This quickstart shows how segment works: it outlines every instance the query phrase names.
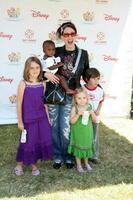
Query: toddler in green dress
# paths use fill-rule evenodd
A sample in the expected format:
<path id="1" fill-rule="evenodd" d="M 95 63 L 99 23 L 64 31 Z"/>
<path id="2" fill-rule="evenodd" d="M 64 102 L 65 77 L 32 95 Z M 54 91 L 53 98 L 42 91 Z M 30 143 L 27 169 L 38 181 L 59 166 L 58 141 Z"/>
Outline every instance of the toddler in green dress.
<path id="1" fill-rule="evenodd" d="M 74 155 L 76 160 L 76 164 L 77 170 L 79 173 L 83 173 L 85 171 L 84 170 L 81 163 L 81 159 L 83 159 L 85 166 L 88 172 L 90 172 L 92 169 L 88 162 L 88 158 L 92 158 L 94 154 L 95 150 L 94 151 L 93 136 L 93 128 L 92 121 L 94 122 L 96 119 L 96 117 L 91 105 L 89 102 L 88 94 L 87 93 L 83 88 L 80 88 L 76 90 L 78 92 L 74 95 L 73 99 L 74 103 L 72 109 L 70 118 L 71 128 L 70 139 L 70 143 L 68 147 L 68 151 L 69 153 Z"/>

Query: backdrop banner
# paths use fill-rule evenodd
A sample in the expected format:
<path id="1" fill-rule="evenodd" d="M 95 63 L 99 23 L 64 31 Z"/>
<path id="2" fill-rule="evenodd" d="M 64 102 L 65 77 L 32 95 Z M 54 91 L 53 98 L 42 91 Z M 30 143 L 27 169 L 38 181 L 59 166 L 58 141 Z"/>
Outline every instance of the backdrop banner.
<path id="1" fill-rule="evenodd" d="M 16 108 L 16 97 L 18 84 L 22 77 L 25 60 L 32 55 L 38 55 L 42 54 L 42 44 L 44 40 L 50 39 L 54 41 L 57 47 L 63 44 L 60 40 L 57 40 L 55 32 L 60 24 L 67 21 L 72 21 L 76 26 L 78 31 L 77 44 L 80 48 L 84 48 L 88 51 L 90 62 L 90 66 L 98 68 L 101 73 L 101 84 L 105 91 L 105 100 L 102 111 L 102 115 L 113 116 L 120 116 L 124 117 L 129 116 L 131 103 L 131 92 L 133 64 L 132 46 L 131 44 L 133 37 L 133 33 L 130 29 L 133 16 L 133 8 L 131 0 L 122 1 L 118 0 L 66 0 L 37 0 L 39 1 L 27 0 L 20 1 L 12 0 L 0 0 L 0 22 L 1 26 L 0 31 L 0 45 L 1 49 L 0 58 L 0 124 L 8 124 L 17 123 Z"/>

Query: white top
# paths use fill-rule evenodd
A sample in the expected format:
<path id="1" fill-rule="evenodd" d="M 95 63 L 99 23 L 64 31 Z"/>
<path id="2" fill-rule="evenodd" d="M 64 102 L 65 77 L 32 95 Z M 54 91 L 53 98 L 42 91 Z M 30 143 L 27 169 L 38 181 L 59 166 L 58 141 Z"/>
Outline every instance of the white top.
<path id="1" fill-rule="evenodd" d="M 89 96 L 90 102 L 91 106 L 92 104 L 92 108 L 95 112 L 97 110 L 99 103 L 103 101 L 104 99 L 104 93 L 103 88 L 102 88 L 98 85 L 96 88 L 92 89 L 90 89 L 87 85 L 83 85 L 83 87 L 87 92 Z"/>
<path id="2" fill-rule="evenodd" d="M 54 74 L 57 72 L 58 68 L 53 70 L 49 70 L 48 67 L 52 66 L 60 62 L 61 62 L 61 58 L 60 57 L 56 57 L 52 56 L 53 57 L 49 57 L 45 59 L 43 58 L 39 58 L 41 62 L 43 68 L 43 72 L 44 71 L 50 72 Z"/>
<path id="3" fill-rule="evenodd" d="M 104 93 L 103 88 L 98 85 L 96 88 L 90 89 L 87 85 L 83 85 L 83 87 L 87 92 L 89 96 L 90 102 L 91 106 L 92 104 L 92 110 L 93 108 L 94 112 L 96 111 L 98 107 L 100 102 L 104 101 Z M 96 116 L 96 123 L 99 123 L 100 121 L 100 117 L 98 116 Z"/>

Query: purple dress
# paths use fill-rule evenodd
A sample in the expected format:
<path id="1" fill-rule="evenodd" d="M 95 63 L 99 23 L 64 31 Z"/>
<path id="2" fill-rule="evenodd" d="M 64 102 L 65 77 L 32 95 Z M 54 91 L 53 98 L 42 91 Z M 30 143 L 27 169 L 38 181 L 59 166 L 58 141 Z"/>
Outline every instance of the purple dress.
<path id="1" fill-rule="evenodd" d="M 53 153 L 52 142 L 51 127 L 48 121 L 47 115 L 44 107 L 42 98 L 44 95 L 44 87 L 43 83 L 42 83 L 34 85 L 30 85 L 26 84 L 23 100 L 22 107 L 22 115 L 23 119 L 24 127 L 27 131 L 27 139 L 26 143 L 22 143 L 20 142 L 17 153 L 16 158 L 17 162 L 23 162 L 23 164 L 27 165 L 36 164 L 37 160 L 47 160 L 52 159 Z"/>

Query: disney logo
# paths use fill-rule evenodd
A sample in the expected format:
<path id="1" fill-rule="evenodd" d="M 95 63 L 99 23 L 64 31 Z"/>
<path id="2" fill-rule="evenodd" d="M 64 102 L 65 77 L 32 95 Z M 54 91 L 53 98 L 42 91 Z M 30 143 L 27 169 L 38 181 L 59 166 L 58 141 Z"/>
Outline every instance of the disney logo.
<path id="1" fill-rule="evenodd" d="M 80 40 L 81 40 L 85 41 L 87 38 L 88 37 L 82 36 L 77 35 L 77 39 Z"/>
<path id="2" fill-rule="evenodd" d="M 120 18 L 116 17 L 111 16 L 113 15 L 104 14 L 105 16 L 105 20 L 107 21 L 111 20 L 109 21 L 116 21 L 118 24 L 118 22 Z"/>
<path id="3" fill-rule="evenodd" d="M 0 32 L 0 37 L 4 38 L 8 38 L 10 40 L 13 36 L 14 35 L 5 34 L 2 32 Z"/>
<path id="4" fill-rule="evenodd" d="M 0 76 L 0 82 L 9 82 L 11 84 L 13 80 L 14 79 L 3 77 L 5 76 Z"/>
<path id="5" fill-rule="evenodd" d="M 47 18 L 50 16 L 47 14 L 41 14 L 41 12 L 39 11 L 31 10 L 33 18 L 34 17 L 38 17 L 45 18 L 47 21 Z"/>
<path id="6" fill-rule="evenodd" d="M 117 62 L 119 60 L 117 58 L 113 58 L 109 55 L 103 55 L 104 59 L 104 61 L 113 61 Z"/>

